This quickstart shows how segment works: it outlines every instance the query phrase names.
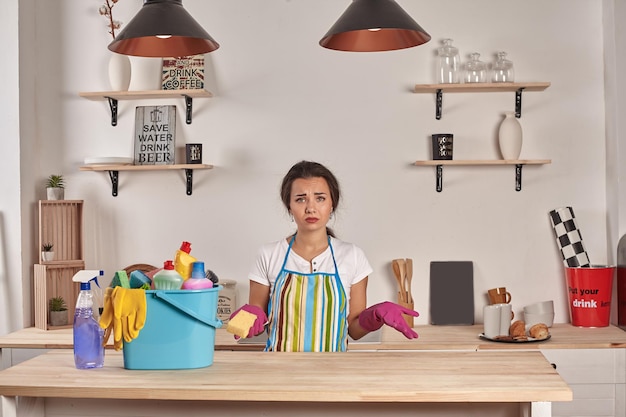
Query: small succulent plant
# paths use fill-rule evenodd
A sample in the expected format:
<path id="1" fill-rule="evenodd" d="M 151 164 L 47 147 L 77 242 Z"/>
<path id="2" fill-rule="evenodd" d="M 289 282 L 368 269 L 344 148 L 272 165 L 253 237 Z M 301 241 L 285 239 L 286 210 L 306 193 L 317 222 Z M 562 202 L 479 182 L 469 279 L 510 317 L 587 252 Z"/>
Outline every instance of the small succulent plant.
<path id="1" fill-rule="evenodd" d="M 64 179 L 62 175 L 58 175 L 54 174 L 48 177 L 46 181 L 46 187 L 49 188 L 64 188 Z"/>
<path id="2" fill-rule="evenodd" d="M 63 297 L 59 296 L 55 297 L 54 297 L 49 300 L 49 310 L 52 311 L 65 311 L 67 310 L 67 306 L 65 301 Z"/>
<path id="3" fill-rule="evenodd" d="M 54 246 L 52 243 L 45 243 L 43 244 L 42 245 L 42 251 L 47 252 L 53 251 L 52 250 Z"/>

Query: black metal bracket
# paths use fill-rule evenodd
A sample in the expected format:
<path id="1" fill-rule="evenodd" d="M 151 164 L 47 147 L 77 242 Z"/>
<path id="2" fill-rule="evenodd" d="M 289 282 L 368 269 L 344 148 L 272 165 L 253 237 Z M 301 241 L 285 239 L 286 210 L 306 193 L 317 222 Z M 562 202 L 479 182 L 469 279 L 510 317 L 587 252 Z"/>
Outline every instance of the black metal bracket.
<path id="1" fill-rule="evenodd" d="M 443 96 L 442 89 L 437 89 L 436 94 L 436 119 L 439 120 L 441 119 L 442 109 L 442 104 Z"/>
<path id="2" fill-rule="evenodd" d="M 515 190 L 519 192 L 522 188 L 522 170 L 523 164 L 515 164 Z M 443 186 L 443 165 L 436 165 L 436 192 L 442 192 Z"/>
<path id="3" fill-rule="evenodd" d="M 118 105 L 118 100 L 114 98 L 108 97 L 107 98 L 111 113 L 111 125 L 113 126 L 117 126 Z"/>
<path id="4" fill-rule="evenodd" d="M 441 165 L 436 165 L 436 190 L 437 192 L 441 192 L 442 190 L 442 174 L 443 166 Z"/>
<path id="5" fill-rule="evenodd" d="M 115 170 L 111 170 L 109 171 L 108 171 L 110 179 L 111 179 L 112 187 L 112 196 L 115 197 L 118 195 L 119 172 L 119 171 Z"/>
<path id="6" fill-rule="evenodd" d="M 515 95 L 515 114 L 516 118 L 521 118 L 522 98 L 522 92 L 524 89 L 524 87 L 517 89 Z"/>
<path id="7" fill-rule="evenodd" d="M 516 191 L 521 191 L 522 185 L 522 164 L 516 164 L 515 167 L 515 187 Z"/>
<path id="8" fill-rule="evenodd" d="M 189 95 L 184 95 L 186 108 L 186 123 L 191 125 L 192 121 L 192 113 L 193 101 L 192 97 L 188 96 Z"/>
<path id="9" fill-rule="evenodd" d="M 186 183 L 186 194 L 188 195 L 192 195 L 193 181 L 193 169 L 185 169 Z"/>

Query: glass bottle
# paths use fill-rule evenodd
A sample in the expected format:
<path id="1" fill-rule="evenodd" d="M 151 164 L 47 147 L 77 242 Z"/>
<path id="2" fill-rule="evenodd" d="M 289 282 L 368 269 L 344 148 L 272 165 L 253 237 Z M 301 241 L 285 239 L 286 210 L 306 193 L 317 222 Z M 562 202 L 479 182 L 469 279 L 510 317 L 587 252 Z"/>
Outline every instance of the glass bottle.
<path id="1" fill-rule="evenodd" d="M 460 59 L 458 49 L 452 45 L 452 39 L 444 39 L 443 42 L 444 45 L 438 48 L 438 56 L 436 62 L 436 83 L 460 83 Z"/>
<path id="2" fill-rule="evenodd" d="M 501 52 L 497 52 L 497 57 L 493 65 L 492 82 L 514 82 L 514 71 L 513 62 L 506 59 L 506 52 L 499 51 Z"/>
<path id="3" fill-rule="evenodd" d="M 480 61 L 480 54 L 475 52 L 470 54 L 470 59 L 465 65 L 465 83 L 484 83 L 486 80 L 486 66 L 484 62 Z"/>

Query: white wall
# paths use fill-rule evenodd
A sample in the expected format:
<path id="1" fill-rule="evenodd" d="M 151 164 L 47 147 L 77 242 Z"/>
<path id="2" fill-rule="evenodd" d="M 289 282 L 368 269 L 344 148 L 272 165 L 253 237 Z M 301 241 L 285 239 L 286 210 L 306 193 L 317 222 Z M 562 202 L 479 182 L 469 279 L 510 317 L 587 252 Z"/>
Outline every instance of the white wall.
<path id="1" fill-rule="evenodd" d="M 33 195 L 31 203 L 45 196 L 41 182 L 49 173 L 62 172 L 67 178 L 66 199 L 85 199 L 85 244 L 87 267 L 105 269 L 107 275 L 132 263 L 159 264 L 172 257 L 182 239 L 192 242 L 193 253 L 221 277 L 239 280 L 240 301 L 247 299 L 247 272 L 261 243 L 283 237 L 293 229 L 278 197 L 279 182 L 289 166 L 301 159 L 317 160 L 329 166 L 342 182 L 344 199 L 333 226 L 341 238 L 358 243 L 366 252 L 375 270 L 370 279 L 370 303 L 394 297 L 395 285 L 390 266 L 391 258 L 414 258 L 414 294 L 419 324 L 428 322 L 429 261 L 442 260 L 474 260 L 476 319 L 481 322 L 485 290 L 504 285 L 513 293 L 514 308 L 549 298 L 556 300 L 557 322 L 568 321 L 563 268 L 546 213 L 565 204 L 574 207 L 592 263 L 606 263 L 615 249 L 607 246 L 607 191 L 605 129 L 603 3 L 591 0 L 472 1 L 450 0 L 435 2 L 404 0 L 400 4 L 434 37 L 429 44 L 405 50 L 381 53 L 344 53 L 323 49 L 316 43 L 347 6 L 348 1 L 186 0 L 184 6 L 222 46 L 207 56 L 207 86 L 216 96 L 210 100 L 195 100 L 193 125 L 179 124 L 177 143 L 202 142 L 205 162 L 216 165 L 216 170 L 195 172 L 193 196 L 185 196 L 183 173 L 120 173 L 119 197 L 113 198 L 107 174 L 77 171 L 86 156 L 131 156 L 135 105 L 176 104 L 180 121 L 184 116 L 183 101 L 121 102 L 118 127 L 110 126 L 108 105 L 79 98 L 78 91 L 106 91 L 107 36 L 104 18 L 97 14 L 98 3 L 78 0 L 40 1 L 36 1 L 36 95 L 32 96 L 37 115 L 30 131 L 42 157 L 32 166 L 38 177 L 22 182 L 22 194 Z M 444 168 L 444 190 L 437 194 L 433 169 L 410 166 L 415 159 L 430 159 L 429 134 L 443 132 L 455 133 L 455 159 L 498 159 L 496 131 L 504 111 L 513 110 L 513 93 L 444 95 L 444 114 L 440 121 L 434 119 L 434 96 L 410 93 L 414 83 L 433 83 L 432 70 L 436 48 L 444 37 L 451 37 L 464 55 L 477 50 L 488 63 L 497 50 L 506 50 L 515 64 L 517 81 L 551 81 L 548 90 L 523 94 L 524 143 L 521 158 L 553 160 L 551 165 L 524 168 L 522 192 L 515 192 L 513 167 Z M 114 10 L 116 19 L 128 22 L 142 2 L 138 0 L 122 0 Z M 23 258 L 28 272 L 36 259 L 36 246 Z M 35 222 L 21 233 L 32 238 L 37 232 Z M 12 106 L 3 94 L 3 113 Z M 26 305 L 24 323 L 28 325 L 30 314 Z"/>

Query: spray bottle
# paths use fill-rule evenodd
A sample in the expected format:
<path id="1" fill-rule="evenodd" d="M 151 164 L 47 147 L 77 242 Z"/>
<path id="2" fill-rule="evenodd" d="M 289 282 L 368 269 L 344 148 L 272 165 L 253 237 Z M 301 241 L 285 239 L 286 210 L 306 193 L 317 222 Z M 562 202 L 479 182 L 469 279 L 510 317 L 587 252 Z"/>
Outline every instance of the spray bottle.
<path id="1" fill-rule="evenodd" d="M 91 281 L 95 281 L 96 285 L 100 287 L 97 280 L 98 276 L 102 276 L 104 272 L 101 270 L 80 270 L 73 277 L 73 282 L 80 282 L 80 292 L 77 300 L 73 325 L 73 338 L 75 365 L 79 369 L 101 368 L 104 363 L 104 348 L 103 343 L 104 331 L 95 319 L 93 312 L 93 294 L 91 290 Z"/>

